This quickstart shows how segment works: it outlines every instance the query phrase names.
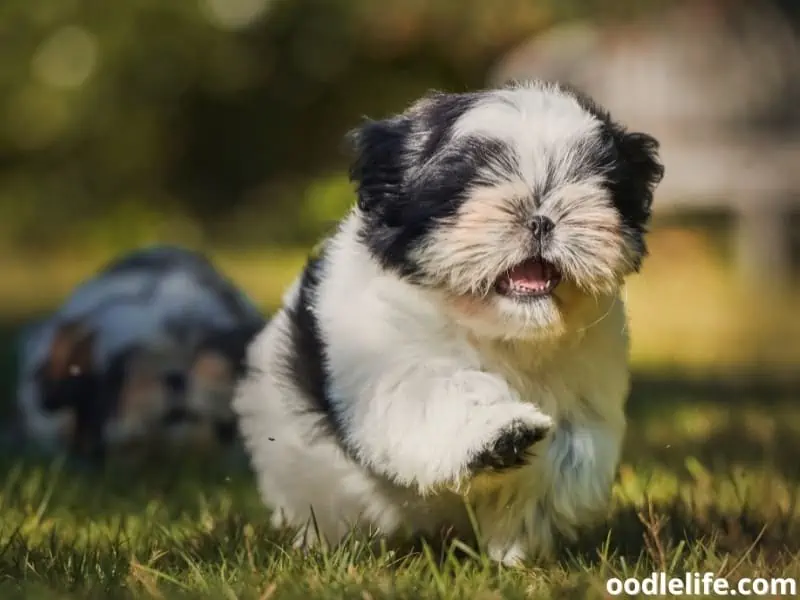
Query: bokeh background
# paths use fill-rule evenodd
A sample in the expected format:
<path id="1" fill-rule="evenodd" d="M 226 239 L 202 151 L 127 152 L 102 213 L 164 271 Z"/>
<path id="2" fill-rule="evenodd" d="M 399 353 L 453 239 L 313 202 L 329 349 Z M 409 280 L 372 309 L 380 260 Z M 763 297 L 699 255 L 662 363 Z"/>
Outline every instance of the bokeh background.
<path id="1" fill-rule="evenodd" d="M 12 406 L 14 378 L 14 336 L 21 324 L 57 306 L 79 282 L 122 251 L 163 241 L 204 250 L 269 313 L 311 249 L 354 200 L 342 138 L 363 116 L 380 117 L 398 111 L 430 88 L 461 92 L 515 77 L 539 76 L 571 81 L 605 103 L 618 118 L 662 139 L 666 176 L 656 196 L 650 258 L 625 289 L 631 320 L 634 384 L 629 406 L 630 424 L 609 533 L 584 539 L 588 558 L 608 540 L 637 571 L 641 555 L 662 569 L 750 573 L 800 572 L 800 284 L 797 275 L 800 232 L 800 2 L 789 0 L 1 0 L 0 5 L 0 374 L 0 405 Z M 203 480 L 156 479 L 153 485 L 122 471 L 110 480 L 4 457 L 0 461 L 0 596 L 34 598 L 33 591 L 76 590 L 77 597 L 115 597 L 125 585 L 156 589 L 155 569 L 192 586 L 243 585 L 248 572 L 260 576 L 245 589 L 298 589 L 297 599 L 329 575 L 312 559 L 293 563 L 274 545 L 251 477 L 202 467 Z M 411 568 L 404 578 L 370 562 L 378 579 L 414 587 L 427 578 Z M 638 513 L 645 497 L 658 502 L 659 536 Z M 341 555 L 341 577 L 360 582 L 347 553 Z M 551 585 L 537 573 L 521 586 Z"/>
<path id="2" fill-rule="evenodd" d="M 57 305 L 77 283 L 119 252 L 158 240 L 203 249 L 269 312 L 300 267 L 308 250 L 353 201 L 342 137 L 364 116 L 379 117 L 398 111 L 431 87 L 460 92 L 514 77 L 539 76 L 569 80 L 593 94 L 619 118 L 662 139 L 667 175 L 656 197 L 650 259 L 624 292 L 630 307 L 636 382 L 631 408 L 660 416 L 633 430 L 648 452 L 734 454 L 748 460 L 792 451 L 791 440 L 799 437 L 800 297 L 796 277 L 800 183 L 800 4 L 791 0 L 317 0 L 216 0 L 99 2 L 92 0 L 3 0 L 0 6 L 0 312 L 9 361 L 13 365 L 12 337 L 17 325 Z M 9 365 L 2 380 L 10 395 L 13 371 Z"/>

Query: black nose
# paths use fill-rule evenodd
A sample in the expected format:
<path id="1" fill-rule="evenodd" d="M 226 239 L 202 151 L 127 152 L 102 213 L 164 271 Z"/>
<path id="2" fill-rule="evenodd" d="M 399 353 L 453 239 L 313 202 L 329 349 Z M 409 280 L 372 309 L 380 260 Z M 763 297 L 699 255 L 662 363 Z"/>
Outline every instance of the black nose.
<path id="1" fill-rule="evenodd" d="M 540 239 L 544 237 L 552 231 L 555 225 L 551 219 L 545 216 L 537 215 L 532 218 L 529 226 L 534 236 Z"/>
<path id="2" fill-rule="evenodd" d="M 164 378 L 164 383 L 168 389 L 170 391 L 174 393 L 183 393 L 186 388 L 186 376 L 182 373 L 169 373 Z"/>

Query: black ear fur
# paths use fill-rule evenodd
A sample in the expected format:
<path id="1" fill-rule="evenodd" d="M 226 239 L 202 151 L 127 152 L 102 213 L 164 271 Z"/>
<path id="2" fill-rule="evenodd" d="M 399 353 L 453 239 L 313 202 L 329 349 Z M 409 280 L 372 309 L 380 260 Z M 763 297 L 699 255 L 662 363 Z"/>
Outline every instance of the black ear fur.
<path id="1" fill-rule="evenodd" d="M 573 96 L 585 110 L 600 120 L 604 125 L 616 164 L 609 176 L 616 197 L 628 225 L 639 231 L 644 229 L 649 218 L 655 188 L 663 178 L 664 168 L 658 155 L 659 143 L 653 136 L 640 132 L 629 132 L 620 124 L 615 122 L 608 111 L 577 87 L 562 81 L 558 86 L 561 90 Z"/>
<path id="2" fill-rule="evenodd" d="M 356 155 L 350 170 L 350 177 L 358 186 L 358 208 L 365 212 L 388 206 L 394 201 L 401 200 L 406 192 L 404 174 L 412 166 L 420 167 L 428 162 L 444 142 L 458 118 L 477 102 L 484 95 L 479 92 L 455 94 L 436 91 L 430 91 L 401 115 L 381 120 L 366 120 L 363 125 L 346 136 Z M 409 137 L 415 135 L 414 143 L 409 145 Z"/>
<path id="3" fill-rule="evenodd" d="M 91 372 L 94 366 L 93 353 L 96 336 L 94 332 L 84 328 L 83 324 L 75 322 L 61 324 L 54 334 L 48 353 L 47 360 L 43 367 L 44 375 L 54 380 L 66 379 L 73 375 Z"/>
<path id="4" fill-rule="evenodd" d="M 646 209 L 649 213 L 653 198 L 653 193 L 657 185 L 662 181 L 665 170 L 660 160 L 658 152 L 660 144 L 653 136 L 640 132 L 631 132 L 623 135 L 620 141 L 620 153 L 629 166 L 631 176 L 635 185 L 640 188 L 640 193 Z"/>
<path id="5" fill-rule="evenodd" d="M 627 226 L 640 233 L 645 232 L 650 218 L 654 191 L 664 176 L 664 168 L 658 154 L 659 142 L 651 135 L 640 132 L 628 132 L 621 125 L 610 123 L 610 132 L 615 156 L 615 166 L 609 174 L 610 183 L 614 193 L 615 199 Z"/>
<path id="6" fill-rule="evenodd" d="M 403 179 L 403 156 L 406 149 L 406 142 L 411 130 L 411 121 L 403 116 L 384 120 L 369 120 L 348 135 L 348 139 L 354 148 L 356 156 L 350 170 L 350 179 L 357 184 L 358 208 L 366 213 L 397 199 L 402 195 Z"/>

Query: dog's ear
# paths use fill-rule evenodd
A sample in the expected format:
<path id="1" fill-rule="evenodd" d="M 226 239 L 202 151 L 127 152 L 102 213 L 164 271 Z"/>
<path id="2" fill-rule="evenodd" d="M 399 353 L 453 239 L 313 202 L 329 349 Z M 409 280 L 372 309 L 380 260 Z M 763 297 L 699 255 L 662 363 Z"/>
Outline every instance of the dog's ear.
<path id="1" fill-rule="evenodd" d="M 631 191 L 631 195 L 640 201 L 644 220 L 649 218 L 653 197 L 654 190 L 664 177 L 664 167 L 660 160 L 659 153 L 659 142 L 651 135 L 640 132 L 624 132 L 618 138 L 618 148 L 626 168 L 626 175 Z"/>
<path id="2" fill-rule="evenodd" d="M 358 207 L 364 212 L 369 212 L 396 200 L 402 195 L 404 168 L 404 155 L 407 150 L 407 143 L 411 128 L 411 121 L 405 115 L 383 120 L 369 120 L 348 134 L 347 139 L 355 155 L 350 171 L 350 179 L 357 185 Z"/>
<path id="3" fill-rule="evenodd" d="M 93 355 L 95 340 L 94 332 L 89 331 L 79 323 L 70 322 L 59 326 L 54 335 L 50 346 L 44 370 L 46 376 L 52 380 L 62 380 L 72 376 L 88 373 L 93 369 Z"/>
<path id="4" fill-rule="evenodd" d="M 82 396 L 89 392 L 83 382 L 87 381 L 86 377 L 94 376 L 94 357 L 95 335 L 78 323 L 71 322 L 60 325 L 54 334 L 44 363 L 40 371 L 42 390 L 42 405 L 45 410 L 59 410 L 72 407 L 85 400 Z"/>

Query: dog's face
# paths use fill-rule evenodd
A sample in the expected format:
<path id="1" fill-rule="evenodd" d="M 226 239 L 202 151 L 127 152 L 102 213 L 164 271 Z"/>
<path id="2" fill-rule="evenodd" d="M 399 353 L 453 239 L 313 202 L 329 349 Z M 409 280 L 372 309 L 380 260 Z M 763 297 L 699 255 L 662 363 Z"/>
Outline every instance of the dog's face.
<path id="1" fill-rule="evenodd" d="M 258 327 L 247 325 L 221 330 L 195 330 L 193 336 L 166 337 L 151 346 L 134 348 L 118 358 L 118 407 L 106 428 L 106 436 L 111 445 L 117 446 L 129 453 L 132 448 L 157 447 L 181 448 L 211 452 L 234 443 L 237 431 L 235 416 L 231 405 L 236 383 L 242 372 L 247 345 L 260 328 L 260 323 Z"/>
<path id="2" fill-rule="evenodd" d="M 247 344 L 256 331 L 252 326 L 199 333 L 194 345 L 186 346 L 183 340 L 165 335 L 146 344 L 133 346 L 113 357 L 106 368 L 98 368 L 94 359 L 95 334 L 78 323 L 67 323 L 56 331 L 46 360 L 38 374 L 41 408 L 54 418 L 63 416 L 63 427 L 56 432 L 59 437 L 56 443 L 88 458 L 101 458 L 106 455 L 127 461 L 140 461 L 152 455 L 163 456 L 164 449 L 212 452 L 235 441 L 236 426 L 231 404 L 235 384 L 243 362 Z"/>
<path id="3" fill-rule="evenodd" d="M 403 114 L 387 120 L 368 122 L 353 134 L 357 157 L 351 173 L 358 186 L 361 239 L 384 267 L 439 295 L 459 319 L 485 335 L 508 338 L 558 335 L 573 327 L 585 326 L 614 297 L 625 277 L 638 269 L 646 252 L 645 237 L 654 188 L 663 176 L 655 139 L 643 133 L 629 133 L 586 96 L 562 86 L 537 82 L 466 94 L 434 94 L 419 101 Z"/>
<path id="4" fill-rule="evenodd" d="M 111 363 L 107 377 L 110 397 L 114 399 L 115 407 L 104 429 L 104 438 L 115 454 L 135 454 L 168 438 L 172 428 L 177 428 L 190 420 L 184 407 L 187 387 L 188 353 L 176 340 L 164 335 L 159 339 L 132 347 L 114 357 Z"/>

